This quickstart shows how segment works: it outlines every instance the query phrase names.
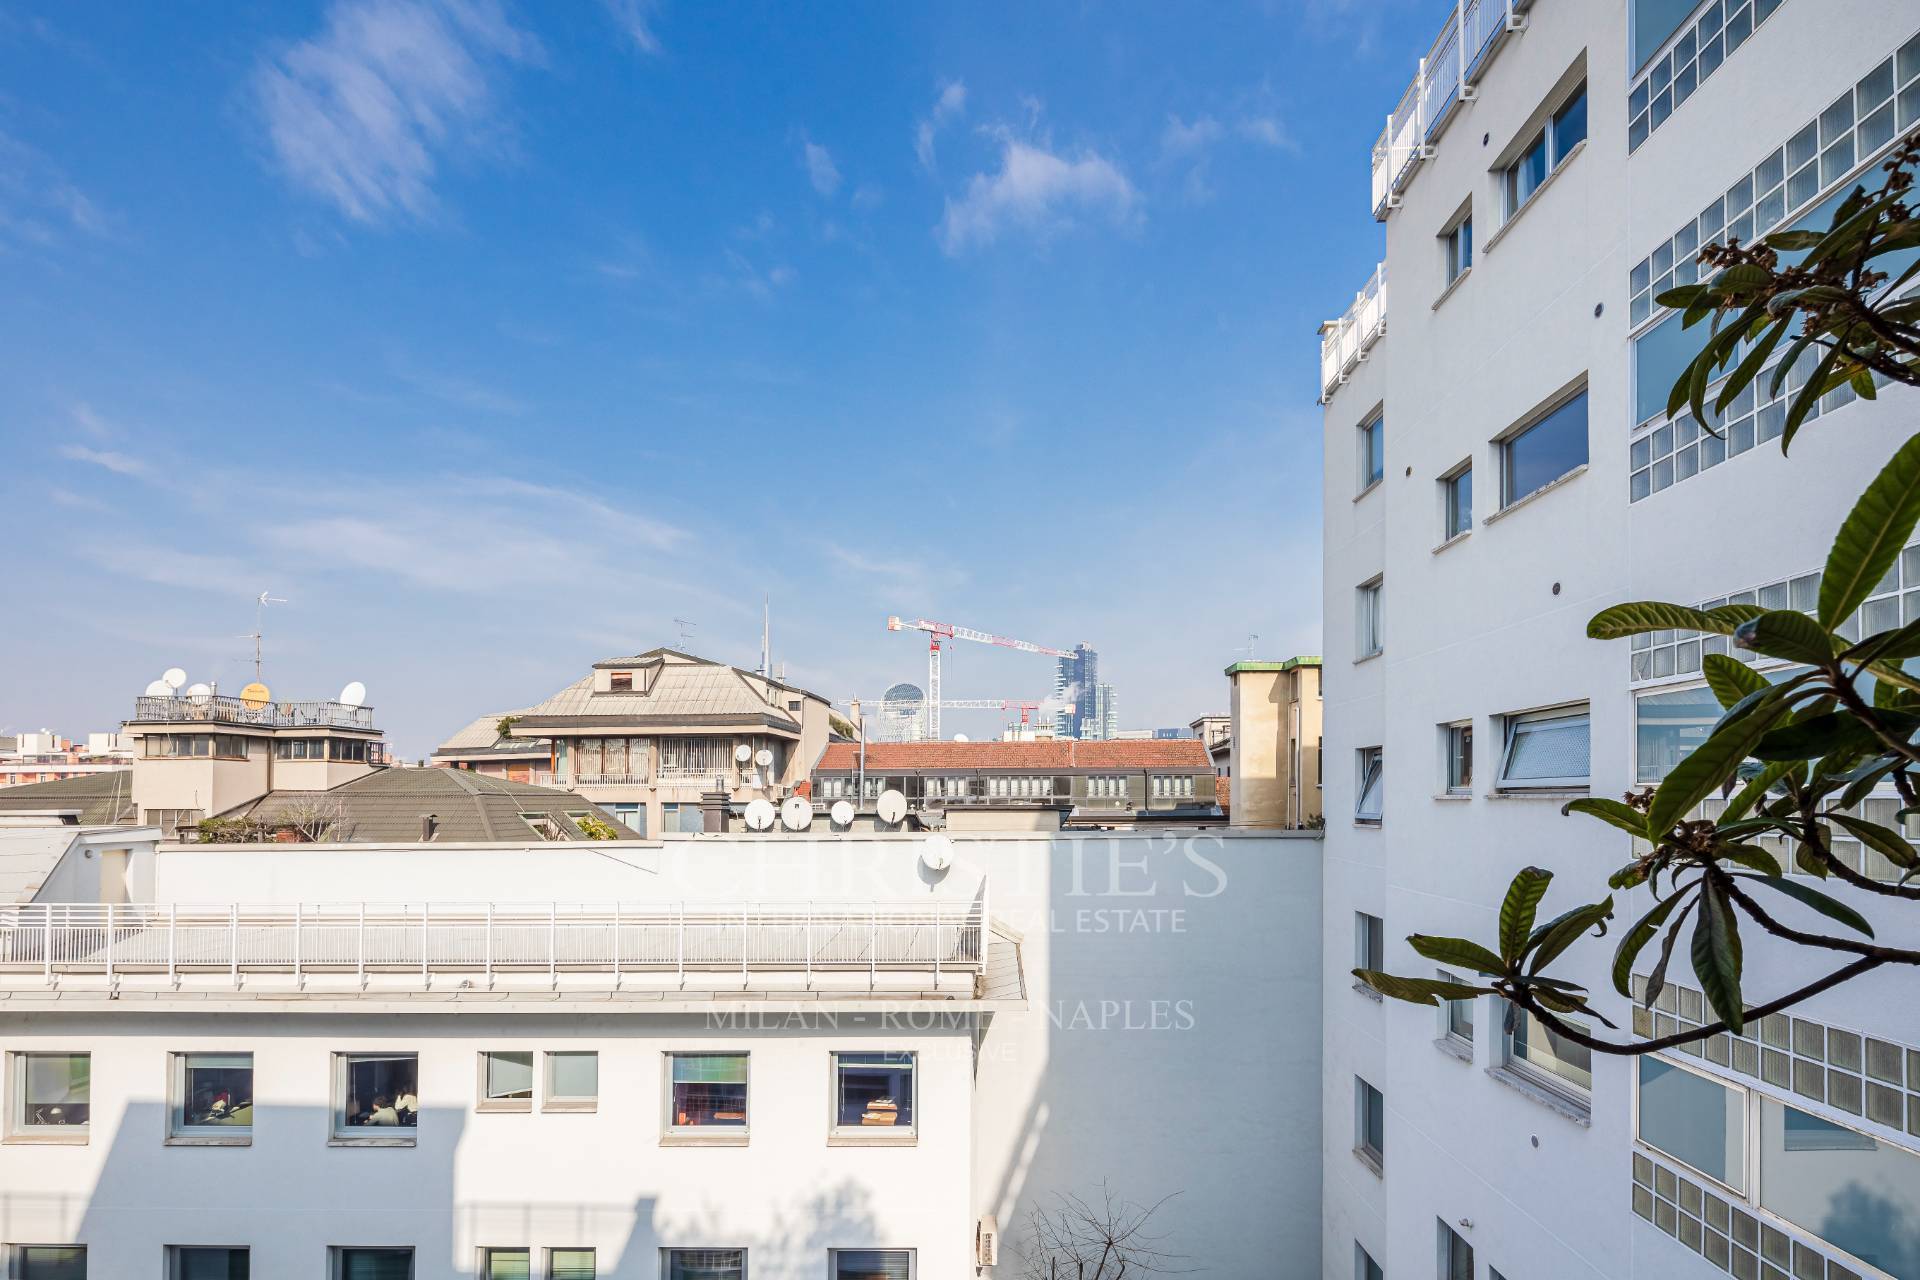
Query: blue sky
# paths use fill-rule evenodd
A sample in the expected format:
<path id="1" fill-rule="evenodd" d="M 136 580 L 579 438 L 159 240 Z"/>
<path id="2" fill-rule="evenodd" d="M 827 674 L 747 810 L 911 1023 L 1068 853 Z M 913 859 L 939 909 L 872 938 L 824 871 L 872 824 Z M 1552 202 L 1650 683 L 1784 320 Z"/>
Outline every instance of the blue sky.
<path id="1" fill-rule="evenodd" d="M 1061 647 L 1094 644 L 1129 728 L 1176 724 L 1226 706 L 1223 669 L 1257 632 L 1260 657 L 1319 649 L 1319 458 L 1315 324 L 1342 308 L 1379 253 L 1367 205 L 1367 149 L 1441 15 L 1427 0 L 1286 0 L 1243 9 L 1165 5 L 756 5 L 634 1 L 336 0 L 315 4 L 12 6 L 0 12 L 0 498 L 8 515 L 0 728 L 107 728 L 166 665 L 235 689 L 248 677 L 253 596 L 270 589 L 266 674 L 278 697 L 326 697 L 359 678 L 398 749 L 416 756 L 466 719 L 537 700 L 604 656 L 675 642 L 687 618 L 695 651 L 752 666 L 765 595 L 789 677 L 837 700 L 924 676 L 924 646 L 883 628 L 888 613 L 939 618 Z M 966 645 L 948 663 L 949 697 L 1037 696 L 1051 685 L 1050 660 Z M 998 718 L 974 715 L 948 727 L 986 734 Z"/>

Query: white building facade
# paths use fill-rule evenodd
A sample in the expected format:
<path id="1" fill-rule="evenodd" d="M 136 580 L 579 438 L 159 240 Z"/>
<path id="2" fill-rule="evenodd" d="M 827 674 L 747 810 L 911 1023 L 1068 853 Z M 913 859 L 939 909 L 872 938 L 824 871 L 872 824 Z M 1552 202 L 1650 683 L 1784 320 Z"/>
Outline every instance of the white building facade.
<path id="1" fill-rule="evenodd" d="M 1443 13 L 1446 29 L 1375 149 L 1372 207 L 1386 225 L 1386 259 L 1324 336 L 1326 959 L 1322 1275 L 1332 1277 L 1805 1277 L 1920 1276 L 1920 1011 L 1909 972 L 1872 974 L 1733 1038 L 1646 1060 L 1583 1054 L 1524 1025 L 1512 1034 L 1492 999 L 1440 1012 L 1371 998 L 1348 975 L 1356 965 L 1438 977 L 1404 940 L 1412 932 L 1489 939 L 1506 882 L 1530 863 L 1557 874 L 1544 913 L 1602 897 L 1606 875 L 1630 855 L 1624 835 L 1559 810 L 1573 794 L 1613 795 L 1658 781 L 1718 715 L 1700 677 L 1703 638 L 1673 634 L 1610 644 L 1585 639 L 1586 620 L 1606 605 L 1639 599 L 1803 607 L 1842 513 L 1920 420 L 1920 396 L 1894 388 L 1875 403 L 1834 397 L 1781 457 L 1782 402 L 1735 402 L 1722 441 L 1663 413 L 1687 344 L 1652 297 L 1691 278 L 1698 244 L 1826 219 L 1834 200 L 1920 122 L 1920 8 L 1900 0 L 1550 0 L 1478 2 Z M 1616 933 L 1571 950 L 1563 976 L 1586 982 L 1609 1017 L 1646 1035 L 1705 1020 L 1688 971 L 1651 1014 L 1632 1015 L 1607 978 Z M 1747 931 L 1747 999 L 1755 1003 L 1807 981 L 1807 960 Z M 1874 628 L 1899 619 L 1913 578 L 1899 576 L 1867 605 Z M 1857 903 L 1883 930 L 1912 937 L 1912 916 Z M 1624 921 L 1651 905 L 1640 891 L 1616 897 Z M 1898 801 L 1873 797 L 1870 816 L 1889 821 Z"/>

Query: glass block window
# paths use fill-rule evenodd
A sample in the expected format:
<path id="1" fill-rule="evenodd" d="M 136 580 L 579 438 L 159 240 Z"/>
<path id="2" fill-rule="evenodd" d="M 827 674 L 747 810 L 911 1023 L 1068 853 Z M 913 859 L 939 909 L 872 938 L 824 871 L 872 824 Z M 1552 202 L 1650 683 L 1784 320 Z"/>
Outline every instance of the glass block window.
<path id="1" fill-rule="evenodd" d="M 1782 0 L 1718 0 L 1704 7 L 1697 21 L 1679 29 L 1681 33 L 1652 61 L 1629 94 L 1629 150 L 1636 149 L 1726 60 L 1779 5 Z M 1634 52 L 1637 61 L 1649 55 L 1642 38 Z M 1636 7 L 1636 18 L 1650 6 L 1643 0 Z M 1636 21 L 1636 38 L 1642 37 L 1642 21 Z"/>

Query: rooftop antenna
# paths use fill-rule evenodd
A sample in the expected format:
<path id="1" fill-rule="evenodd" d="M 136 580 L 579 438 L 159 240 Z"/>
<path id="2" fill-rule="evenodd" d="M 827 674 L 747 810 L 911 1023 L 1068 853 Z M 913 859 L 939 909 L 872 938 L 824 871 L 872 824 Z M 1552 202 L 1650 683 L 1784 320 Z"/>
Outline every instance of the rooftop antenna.
<path id="1" fill-rule="evenodd" d="M 697 622 L 676 617 L 673 621 L 678 629 L 679 641 L 683 651 L 691 651 L 691 629 L 696 626 Z"/>
<path id="2" fill-rule="evenodd" d="M 252 639 L 254 646 L 255 683 L 260 682 L 262 667 L 262 627 L 264 610 L 267 605 L 288 603 L 287 599 L 273 597 L 266 591 L 262 591 L 256 599 L 256 624 L 254 630 L 240 637 Z"/>
<path id="3" fill-rule="evenodd" d="M 771 668 L 769 638 L 770 640 L 770 604 L 767 596 L 763 594 L 763 631 L 759 673 L 764 677 L 771 677 L 773 673 Z"/>
<path id="4" fill-rule="evenodd" d="M 1257 633 L 1248 633 L 1248 644 L 1241 650 L 1246 654 L 1249 661 L 1253 660 L 1253 655 L 1256 649 L 1259 637 Z"/>

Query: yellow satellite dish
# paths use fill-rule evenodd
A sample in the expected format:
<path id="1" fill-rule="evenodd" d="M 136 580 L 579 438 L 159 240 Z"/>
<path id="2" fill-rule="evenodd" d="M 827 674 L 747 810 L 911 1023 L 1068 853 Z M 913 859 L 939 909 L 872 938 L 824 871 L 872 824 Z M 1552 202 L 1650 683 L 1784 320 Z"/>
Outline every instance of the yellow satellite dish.
<path id="1" fill-rule="evenodd" d="M 266 706 L 270 700 L 270 691 L 266 685 L 257 681 L 248 684 L 241 691 L 239 697 L 245 706 L 253 710 L 258 710 Z"/>

